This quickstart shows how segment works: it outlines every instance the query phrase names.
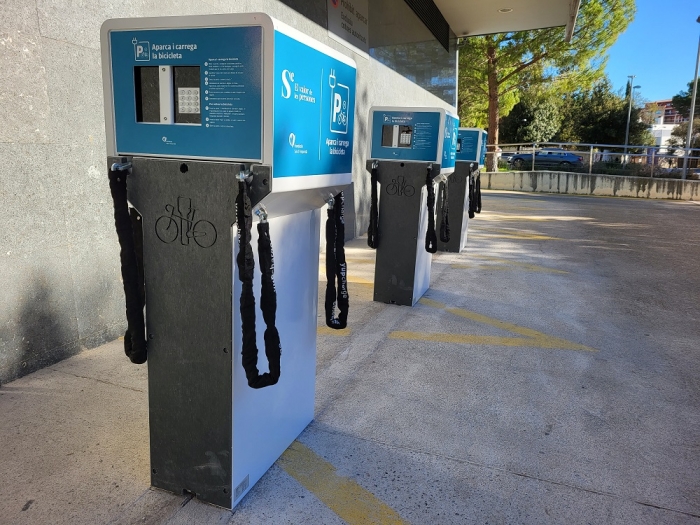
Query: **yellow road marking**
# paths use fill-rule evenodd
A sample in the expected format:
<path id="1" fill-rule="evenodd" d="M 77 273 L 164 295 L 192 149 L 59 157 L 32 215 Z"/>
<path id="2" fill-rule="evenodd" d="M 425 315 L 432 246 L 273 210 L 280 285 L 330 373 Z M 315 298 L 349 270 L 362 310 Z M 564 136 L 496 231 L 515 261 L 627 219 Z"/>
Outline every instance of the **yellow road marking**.
<path id="1" fill-rule="evenodd" d="M 511 266 L 515 266 L 534 272 L 538 272 L 558 274 L 568 274 L 569 272 L 565 271 L 541 266 L 508 259 L 481 255 L 471 255 L 471 257 L 502 263 Z M 451 268 L 456 269 L 469 268 L 473 268 L 497 270 L 502 270 L 513 269 L 513 268 L 484 264 L 476 266 L 467 264 L 452 264 Z"/>
<path id="2" fill-rule="evenodd" d="M 470 235 L 472 236 L 495 238 L 518 239 L 527 240 L 561 240 L 560 238 L 539 234 L 533 233 L 487 229 L 479 229 Z"/>
<path id="3" fill-rule="evenodd" d="M 357 284 L 374 285 L 374 281 L 372 280 L 354 276 L 347 276 L 347 282 Z M 325 273 L 324 275 L 319 274 L 319 280 L 323 283 L 325 283 L 326 279 Z"/>
<path id="4" fill-rule="evenodd" d="M 375 257 L 371 257 L 373 258 L 346 258 L 346 262 L 349 264 L 374 264 L 375 262 Z"/>
<path id="5" fill-rule="evenodd" d="M 389 338 L 427 340 L 462 343 L 466 344 L 470 343 L 470 338 L 474 338 L 474 344 L 512 346 L 525 346 L 543 348 L 552 348 L 592 352 L 598 351 L 590 347 L 545 334 L 541 332 L 514 324 L 502 321 L 474 312 L 459 308 L 451 308 L 442 303 L 426 298 L 421 298 L 419 302 L 424 305 L 446 310 L 452 314 L 483 324 L 522 336 L 527 339 L 486 336 L 460 336 L 453 334 L 430 334 L 415 332 L 391 332 Z M 433 337 L 443 339 L 429 339 Z"/>
<path id="6" fill-rule="evenodd" d="M 542 215 L 536 216 L 530 215 L 504 214 L 498 214 L 491 212 L 484 214 L 479 217 L 490 221 L 509 220 L 527 221 L 536 222 L 563 221 L 567 222 L 582 221 L 590 221 L 594 219 L 589 217 L 569 216 L 548 216 Z"/>
<path id="7" fill-rule="evenodd" d="M 502 346 L 543 348 L 590 351 L 595 352 L 596 350 L 588 348 L 583 348 L 576 344 L 577 348 L 573 348 L 574 344 L 564 340 L 565 346 L 557 342 L 556 338 L 547 339 L 537 338 L 523 338 L 499 336 L 488 336 L 466 335 L 443 333 L 410 332 L 406 331 L 396 331 L 389 334 L 389 339 L 415 340 L 435 342 L 441 342 L 457 344 L 470 344 L 488 346 Z"/>
<path id="8" fill-rule="evenodd" d="M 374 281 L 372 280 L 359 277 L 352 276 L 348 276 L 347 281 L 350 282 L 348 283 L 373 285 Z"/>
<path id="9" fill-rule="evenodd" d="M 317 328 L 317 335 L 338 336 L 351 336 L 351 329 L 347 328 L 340 330 L 332 329 L 327 326 L 321 326 Z"/>
<path id="10" fill-rule="evenodd" d="M 393 509 L 357 483 L 351 479 L 338 475 L 334 466 L 321 458 L 303 444 L 295 441 L 283 454 L 279 460 L 280 466 L 292 477 L 313 494 L 344 521 L 351 525 L 408 525 Z"/>

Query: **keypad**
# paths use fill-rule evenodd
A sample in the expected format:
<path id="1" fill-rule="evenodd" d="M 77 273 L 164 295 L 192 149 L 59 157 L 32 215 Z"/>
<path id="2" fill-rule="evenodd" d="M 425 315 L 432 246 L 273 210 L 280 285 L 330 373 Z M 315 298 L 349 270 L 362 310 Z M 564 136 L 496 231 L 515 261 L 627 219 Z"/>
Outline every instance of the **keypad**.
<path id="1" fill-rule="evenodd" d="M 188 87 L 187 88 L 178 88 L 178 112 L 182 114 L 200 114 L 200 89 Z"/>

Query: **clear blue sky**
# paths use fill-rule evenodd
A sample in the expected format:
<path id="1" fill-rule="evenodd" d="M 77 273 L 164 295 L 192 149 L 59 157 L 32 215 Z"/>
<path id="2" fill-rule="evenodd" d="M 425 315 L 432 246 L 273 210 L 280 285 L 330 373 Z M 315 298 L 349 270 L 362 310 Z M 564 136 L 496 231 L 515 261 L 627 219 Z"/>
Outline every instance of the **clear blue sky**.
<path id="1" fill-rule="evenodd" d="M 636 75 L 634 82 L 642 87 L 638 91 L 643 99 L 651 101 L 670 98 L 681 90 L 687 88 L 687 84 L 693 78 L 700 34 L 700 24 L 695 21 L 700 14 L 700 0 L 637 0 L 637 12 L 634 20 L 609 50 L 606 71 L 616 90 L 625 87 L 628 75 Z"/>

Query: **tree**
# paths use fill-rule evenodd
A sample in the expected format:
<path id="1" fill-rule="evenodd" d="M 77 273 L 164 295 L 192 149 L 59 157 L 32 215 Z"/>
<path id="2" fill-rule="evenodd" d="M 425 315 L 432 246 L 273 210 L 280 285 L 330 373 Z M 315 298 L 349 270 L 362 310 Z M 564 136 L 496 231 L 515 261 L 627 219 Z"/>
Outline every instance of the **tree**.
<path id="1" fill-rule="evenodd" d="M 629 98 L 614 92 L 608 79 L 604 77 L 588 90 L 579 90 L 563 97 L 562 108 L 562 126 L 554 140 L 565 142 L 580 142 L 594 144 L 623 144 L 625 137 L 629 104 Z M 629 144 L 636 145 L 653 145 L 653 138 L 650 133 L 647 125 L 642 118 L 643 108 L 633 106 L 630 117 Z"/>
<path id="2" fill-rule="evenodd" d="M 684 118 L 688 118 L 689 116 L 691 104 L 692 93 L 695 81 L 690 81 L 688 84 L 688 88 L 686 91 L 682 90 L 676 95 L 673 96 L 672 101 L 673 106 Z M 697 116 L 698 109 L 696 105 L 695 112 Z"/>
<path id="3" fill-rule="evenodd" d="M 659 118 L 662 124 L 665 107 L 663 105 L 653 102 L 651 103 L 646 103 L 644 107 L 641 111 L 641 119 L 646 125 L 651 126 L 656 123 Z"/>
<path id="4" fill-rule="evenodd" d="M 673 144 L 682 148 L 686 148 L 686 142 L 688 130 L 688 122 L 684 122 L 674 127 L 671 133 L 672 137 L 676 137 L 678 139 Z M 693 123 L 693 128 L 694 132 L 691 139 L 691 148 L 700 148 L 700 117 L 696 117 Z"/>
<path id="5" fill-rule="evenodd" d="M 561 118 L 557 101 L 553 97 L 539 96 L 529 94 L 521 98 L 507 116 L 502 119 L 499 128 L 501 143 L 536 142 L 547 142 L 557 133 L 561 125 Z"/>
<path id="6" fill-rule="evenodd" d="M 570 44 L 564 41 L 565 29 L 561 27 L 529 31 L 505 33 L 467 38 L 463 40 L 460 50 L 460 69 L 459 98 L 471 101 L 474 107 L 488 106 L 488 142 L 496 145 L 499 141 L 499 118 L 507 115 L 518 100 L 520 92 L 535 87 L 545 85 L 564 93 L 580 86 L 588 86 L 601 75 L 605 64 L 604 53 L 633 19 L 635 11 L 635 0 L 582 0 L 574 33 Z M 470 105 L 466 108 L 461 104 L 460 116 L 467 124 L 474 123 Z M 494 169 L 495 159 L 491 157 L 489 169 Z"/>

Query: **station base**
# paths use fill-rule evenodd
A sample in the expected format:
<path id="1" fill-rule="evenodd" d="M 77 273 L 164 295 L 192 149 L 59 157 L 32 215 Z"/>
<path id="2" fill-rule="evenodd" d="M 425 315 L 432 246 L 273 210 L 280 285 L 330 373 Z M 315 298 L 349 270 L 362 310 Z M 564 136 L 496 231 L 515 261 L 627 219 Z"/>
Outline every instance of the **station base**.
<path id="1" fill-rule="evenodd" d="M 187 162 L 133 158 L 133 170 L 127 180 L 129 202 L 138 213 L 137 227 L 143 238 L 143 256 L 148 344 L 148 364 L 151 485 L 177 494 L 192 493 L 200 500 L 232 509 L 312 420 L 314 411 L 320 210 L 299 212 L 270 220 L 277 296 L 277 325 L 282 345 L 281 376 L 277 384 L 257 391 L 248 386 L 241 360 L 240 284 L 235 259 L 239 247 L 235 222 L 236 168 L 225 163 Z M 263 337 L 265 325 L 259 308 L 260 274 L 256 268 L 256 290 L 258 366 L 261 373 L 267 371 Z M 252 243 L 258 269 L 257 230 L 254 226 Z"/>
<path id="2" fill-rule="evenodd" d="M 455 165 L 455 171 L 449 176 L 448 183 L 448 198 L 449 208 L 448 213 L 449 223 L 451 227 L 451 234 L 449 242 L 443 242 L 438 238 L 438 251 L 459 253 L 466 247 L 469 216 L 468 217 L 469 201 L 469 177 L 475 167 L 474 163 L 469 162 L 457 161 Z M 442 203 L 440 202 L 436 205 L 438 221 L 442 214 Z"/>
<path id="3" fill-rule="evenodd" d="M 378 243 L 375 266 L 374 289 L 374 301 L 400 305 L 413 306 L 427 290 L 429 286 L 432 255 L 425 250 L 425 238 L 428 222 L 426 179 L 429 162 L 415 162 L 379 161 L 377 173 L 379 182 L 379 199 Z M 432 164 L 431 176 L 434 180 L 440 173 L 440 164 Z M 367 161 L 367 170 L 371 171 L 372 161 Z"/>

